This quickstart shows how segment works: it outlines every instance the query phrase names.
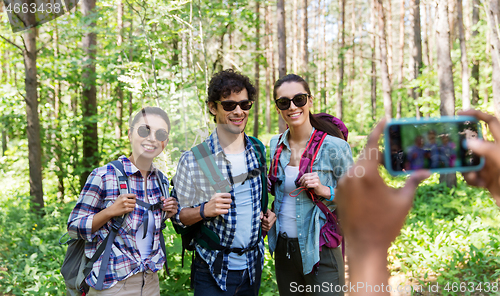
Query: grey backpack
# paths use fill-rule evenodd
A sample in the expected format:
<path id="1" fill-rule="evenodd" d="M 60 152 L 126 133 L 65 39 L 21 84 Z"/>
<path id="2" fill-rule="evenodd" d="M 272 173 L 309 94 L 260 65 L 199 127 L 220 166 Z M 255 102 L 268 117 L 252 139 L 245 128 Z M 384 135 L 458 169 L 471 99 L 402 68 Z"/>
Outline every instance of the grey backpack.
<path id="1" fill-rule="evenodd" d="M 112 245 L 120 227 L 128 215 L 123 216 L 113 218 L 113 224 L 111 230 L 107 236 L 96 251 L 92 258 L 87 258 L 85 254 L 85 247 L 86 241 L 82 239 L 70 239 L 65 242 L 58 241 L 61 244 L 68 244 L 67 250 L 63 264 L 61 268 L 61 273 L 64 277 L 68 296 L 85 295 L 88 293 L 89 287 L 85 280 L 92 270 L 93 265 L 103 253 L 101 266 L 97 278 L 96 290 L 102 290 L 105 275 L 111 253 Z M 115 170 L 118 179 L 120 194 L 128 194 L 128 178 L 120 161 L 116 160 L 110 163 Z M 159 186 L 164 197 L 168 197 L 168 182 L 166 182 L 161 172 L 157 170 L 158 174 Z M 137 205 L 144 207 L 148 210 L 152 211 L 161 208 L 161 201 L 155 204 L 150 204 L 136 199 Z M 164 219 L 161 224 L 160 237 L 160 245 L 166 257 L 166 249 L 162 230 L 166 227 Z M 165 266 L 168 274 L 168 264 L 165 260 Z M 66 232 L 63 237 L 67 234 Z"/>

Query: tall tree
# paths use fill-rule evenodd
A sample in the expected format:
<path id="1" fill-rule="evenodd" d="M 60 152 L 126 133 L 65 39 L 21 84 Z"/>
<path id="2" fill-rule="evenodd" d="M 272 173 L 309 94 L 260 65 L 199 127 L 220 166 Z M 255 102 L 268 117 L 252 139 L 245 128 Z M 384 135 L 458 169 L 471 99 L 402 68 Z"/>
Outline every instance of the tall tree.
<path id="1" fill-rule="evenodd" d="M 61 134 L 60 119 L 61 107 L 62 103 L 61 98 L 61 83 L 59 79 L 55 79 L 54 92 L 54 104 L 55 130 L 54 152 L 55 156 L 56 168 L 56 174 L 58 181 L 58 191 L 57 196 L 58 200 L 62 200 L 65 194 L 64 178 L 66 174 L 64 168 L 65 165 L 63 159 L 61 143 L 62 141 Z M 54 56 L 55 60 L 59 60 L 60 56 L 59 36 L 59 32 L 57 22 L 54 22 L 54 27 L 53 35 L 55 51 L 54 52 Z M 55 68 L 55 73 L 57 70 Z"/>
<path id="2" fill-rule="evenodd" d="M 303 47 L 302 52 L 302 72 L 305 77 L 306 80 L 308 80 L 308 26 L 308 0 L 303 0 L 303 6 L 302 27 L 302 43 Z"/>
<path id="3" fill-rule="evenodd" d="M 116 114 L 115 133 L 115 137 L 118 141 L 121 138 L 122 134 L 123 103 L 124 99 L 123 87 L 122 83 L 118 82 L 116 88 L 117 101 L 116 104 Z M 118 0 L 117 19 L 117 27 L 118 31 L 117 40 L 117 45 L 120 50 L 123 42 L 124 32 L 123 20 L 124 14 L 124 5 L 122 0 Z M 118 58 L 118 63 L 121 64 L 122 60 L 121 53 Z"/>
<path id="4" fill-rule="evenodd" d="M 260 10 L 260 2 L 261 1 L 257 0 L 255 8 L 256 28 L 256 33 L 255 37 L 256 43 L 255 71 L 255 83 L 256 93 L 254 111 L 254 119 L 253 136 L 258 138 L 259 120 L 259 87 L 260 73 L 259 75 L 260 67 Z"/>
<path id="5" fill-rule="evenodd" d="M 339 0 L 340 12 L 340 26 L 339 35 L 340 44 L 339 57 L 338 80 L 338 86 L 336 108 L 336 116 L 342 120 L 343 114 L 343 100 L 344 78 L 344 70 L 345 48 L 345 0 Z"/>
<path id="6" fill-rule="evenodd" d="M 498 0 L 489 0 L 489 9 L 488 14 L 490 30 L 490 40 L 492 48 L 491 47 L 492 69 L 492 79 L 493 101 L 494 108 L 496 117 L 500 119 L 500 46 L 499 31 L 498 24 L 500 23 L 499 12 L 499 5 Z"/>
<path id="7" fill-rule="evenodd" d="M 285 76 L 287 72 L 286 67 L 286 39 L 285 6 L 284 0 L 277 0 L 277 16 L 278 20 L 277 23 L 278 29 L 277 27 L 278 33 L 278 47 L 279 63 L 278 67 L 279 75 L 279 79 Z M 286 125 L 283 119 L 279 115 L 279 132 L 281 133 L 286 130 Z"/>
<path id="8" fill-rule="evenodd" d="M 410 59 L 409 72 L 410 70 L 410 80 L 416 80 L 421 73 L 422 65 L 422 50 L 420 22 L 420 0 L 410 0 L 410 22 L 411 26 L 409 31 Z M 416 117 L 420 119 L 421 113 L 417 101 L 419 96 L 419 92 L 417 92 L 415 88 L 411 88 L 410 91 L 411 96 L 414 100 L 416 107 Z M 442 1 L 448 1 L 446 0 L 439 0 Z"/>
<path id="9" fill-rule="evenodd" d="M 472 95 L 472 104 L 477 105 L 479 98 L 478 83 L 479 85 L 479 59 L 474 55 L 472 62 L 473 66 L 471 72 L 472 79 L 471 83 Z M 474 28 L 472 34 L 472 39 L 476 39 L 479 33 L 477 26 L 479 22 L 479 4 L 480 6 L 479 0 L 472 0 L 472 25 Z"/>
<path id="10" fill-rule="evenodd" d="M 96 21 L 95 10 L 96 4 L 96 0 L 82 0 L 82 14 L 87 20 L 84 27 L 85 31 L 82 43 L 84 53 L 82 75 L 82 84 L 83 88 L 82 95 L 83 134 L 83 160 L 82 158 L 83 171 L 80 178 L 80 184 L 82 189 L 92 169 L 99 165 L 98 146 L 97 123 L 95 119 L 97 112 L 96 79 L 96 60 L 97 38 L 95 31 Z"/>
<path id="11" fill-rule="evenodd" d="M 274 44 L 274 30 L 272 13 L 272 5 L 268 5 L 269 21 L 269 26 L 270 34 L 268 35 L 269 41 L 269 45 L 270 53 L 269 51 L 271 70 L 271 85 L 275 85 L 274 84 L 276 80 L 276 72 Z"/>
<path id="12" fill-rule="evenodd" d="M 462 109 L 466 110 L 470 108 L 470 101 L 469 74 L 467 54 L 466 45 L 465 34 L 463 20 L 463 9 L 462 0 L 457 0 L 458 22 L 459 34 L 461 53 L 462 78 Z"/>
<path id="13" fill-rule="evenodd" d="M 30 195 L 33 196 L 34 209 L 40 209 L 44 207 L 42 180 L 41 153 L 40 125 L 38 111 L 38 96 L 37 87 L 38 83 L 37 76 L 37 48 L 36 50 L 37 35 L 36 28 L 30 28 L 23 35 L 25 49 L 23 51 L 25 70 L 25 79 L 27 127 L 28 145 L 28 151 L 30 183 Z M 29 13 L 29 18 L 35 19 L 34 13 Z M 35 24 L 34 20 L 29 23 Z"/>
<path id="14" fill-rule="evenodd" d="M 382 83 L 383 97 L 385 116 L 388 119 L 392 118 L 392 106 L 391 89 L 391 85 L 387 61 L 388 57 L 387 48 L 387 44 L 386 21 L 385 14 L 383 4 L 383 0 L 377 0 L 377 4 L 379 31 L 379 45 L 381 76 Z"/>
<path id="15" fill-rule="evenodd" d="M 393 39 L 392 10 L 392 0 L 388 0 L 387 3 L 387 12 L 386 21 L 387 25 L 385 26 L 389 29 L 386 30 L 387 34 L 387 61 L 389 77 L 392 84 L 393 78 Z"/>
<path id="16" fill-rule="evenodd" d="M 455 114 L 455 100 L 453 76 L 451 55 L 450 52 L 450 35 L 448 13 L 448 4 L 446 0 L 437 1 L 437 22 L 436 26 L 437 30 L 437 53 L 438 75 L 440 94 L 441 105 L 440 106 L 440 113 L 444 116 L 451 116 Z M 456 174 L 446 174 L 440 176 L 440 182 L 445 183 L 449 187 L 456 186 Z"/>
<path id="17" fill-rule="evenodd" d="M 298 63 L 299 50 L 298 25 L 298 17 L 297 13 L 298 9 L 298 0 L 293 0 L 292 5 L 292 37 L 291 35 L 292 43 L 292 61 L 291 66 L 293 74 L 294 73 L 298 73 Z"/>
<path id="18" fill-rule="evenodd" d="M 376 40 L 377 34 L 376 30 L 377 26 L 376 16 L 377 4 L 376 0 L 371 0 L 370 18 L 371 30 L 370 34 L 371 38 L 371 114 L 372 120 L 376 120 L 376 92 L 377 84 L 376 63 Z"/>
<path id="19" fill-rule="evenodd" d="M 270 22 L 271 17 L 270 12 L 270 4 L 268 4 L 265 9 L 265 46 L 266 60 L 267 64 L 265 68 L 266 84 L 265 86 L 266 90 L 266 99 L 265 120 L 267 129 L 267 133 L 271 133 L 271 126 L 272 128 L 271 119 L 271 113 L 270 115 L 271 107 L 271 74 L 272 64 L 271 66 L 273 48 L 271 47 L 272 41 Z"/>
<path id="20" fill-rule="evenodd" d="M 404 74 L 403 69 L 404 71 L 404 57 L 405 33 L 404 35 L 405 29 L 404 23 L 405 11 L 405 1 L 403 0 L 401 2 L 400 11 L 399 34 L 399 52 L 398 83 L 398 98 L 396 110 L 396 118 L 401 118 L 402 98 L 402 93 Z"/>

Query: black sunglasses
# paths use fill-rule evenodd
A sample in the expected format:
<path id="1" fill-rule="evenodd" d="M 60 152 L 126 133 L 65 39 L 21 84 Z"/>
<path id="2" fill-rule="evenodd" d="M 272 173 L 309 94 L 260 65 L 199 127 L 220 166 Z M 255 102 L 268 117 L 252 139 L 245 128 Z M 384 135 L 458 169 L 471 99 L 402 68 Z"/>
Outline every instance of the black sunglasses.
<path id="1" fill-rule="evenodd" d="M 290 108 L 292 100 L 296 107 L 303 107 L 307 103 L 309 96 L 309 94 L 297 94 L 291 99 L 290 99 L 286 97 L 282 97 L 276 100 L 275 101 L 277 107 L 281 110 L 286 110 Z"/>
<path id="2" fill-rule="evenodd" d="M 151 129 L 149 125 L 142 125 L 138 127 L 137 132 L 140 137 L 145 138 L 149 136 L 151 132 Z M 164 129 L 158 129 L 157 131 L 156 129 L 155 136 L 156 140 L 163 142 L 164 141 L 168 139 L 168 132 Z"/>
<path id="3" fill-rule="evenodd" d="M 215 101 L 216 103 L 221 104 L 224 110 L 227 111 L 232 111 L 236 109 L 236 105 L 237 107 L 239 105 L 242 110 L 246 111 L 250 110 L 253 104 L 253 101 L 248 100 L 244 100 L 242 101 L 237 102 L 233 101 Z"/>

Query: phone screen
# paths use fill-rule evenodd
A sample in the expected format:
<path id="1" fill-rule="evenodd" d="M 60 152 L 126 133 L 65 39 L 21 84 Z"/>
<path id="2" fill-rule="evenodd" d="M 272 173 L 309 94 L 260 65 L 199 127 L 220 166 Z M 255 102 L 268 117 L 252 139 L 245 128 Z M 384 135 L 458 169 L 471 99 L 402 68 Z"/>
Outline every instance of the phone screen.
<path id="1" fill-rule="evenodd" d="M 471 169 L 480 165 L 481 161 L 480 157 L 464 147 L 465 140 L 467 139 L 480 137 L 479 126 L 478 122 L 472 121 L 463 121 L 461 122 L 436 122 L 399 124 L 391 125 L 388 131 L 389 132 L 390 164 L 393 171 L 398 172 L 406 172 L 421 169 L 429 169 L 433 170 L 446 169 L 456 169 L 463 168 L 464 172 L 468 167 Z"/>

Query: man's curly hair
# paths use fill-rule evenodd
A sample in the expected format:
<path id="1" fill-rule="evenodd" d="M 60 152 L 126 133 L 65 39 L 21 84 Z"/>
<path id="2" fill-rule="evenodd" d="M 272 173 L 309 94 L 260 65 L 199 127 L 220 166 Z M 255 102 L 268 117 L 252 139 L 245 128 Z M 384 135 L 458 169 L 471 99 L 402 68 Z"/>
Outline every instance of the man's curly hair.
<path id="1" fill-rule="evenodd" d="M 229 97 L 233 93 L 237 93 L 241 92 L 245 88 L 247 91 L 249 100 L 254 101 L 257 92 L 255 88 L 250 81 L 248 77 L 241 74 L 237 72 L 232 69 L 227 69 L 214 74 L 210 81 L 208 89 L 208 98 L 205 103 L 215 102 L 221 99 Z"/>

